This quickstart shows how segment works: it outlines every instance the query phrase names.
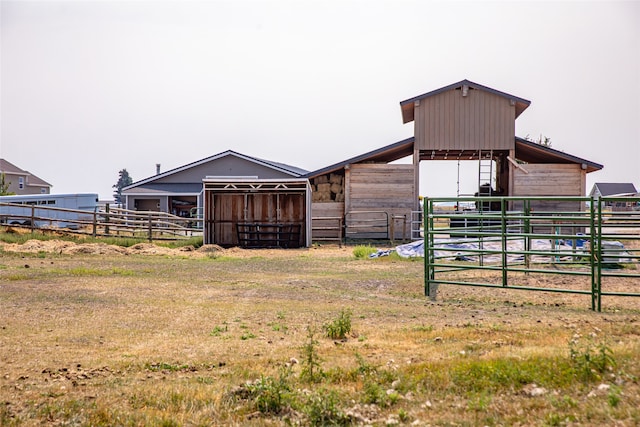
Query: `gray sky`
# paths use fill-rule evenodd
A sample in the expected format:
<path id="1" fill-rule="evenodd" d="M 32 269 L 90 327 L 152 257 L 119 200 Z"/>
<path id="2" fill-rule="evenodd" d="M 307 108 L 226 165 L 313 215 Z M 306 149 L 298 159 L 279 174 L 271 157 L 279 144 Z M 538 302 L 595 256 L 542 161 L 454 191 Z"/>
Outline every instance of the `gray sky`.
<path id="1" fill-rule="evenodd" d="M 135 181 L 154 175 L 157 162 L 164 171 L 231 149 L 250 155 L 314 170 L 412 136 L 414 123 L 402 125 L 399 101 L 466 79 L 532 101 L 531 105 L 516 121 L 517 136 L 551 136 L 553 148 L 605 165 L 604 170 L 587 175 L 588 191 L 594 182 L 632 182 L 640 188 L 640 2 L 451 2 L 387 0 L 257 1 L 1 1 L 0 156 L 52 183 L 54 193 L 98 192 L 103 199 L 111 198 L 120 168 L 126 168 Z M 456 195 L 456 162 L 443 167 L 422 162 L 421 195 Z M 472 192 L 477 183 L 477 164 L 464 166 L 461 192 Z"/>

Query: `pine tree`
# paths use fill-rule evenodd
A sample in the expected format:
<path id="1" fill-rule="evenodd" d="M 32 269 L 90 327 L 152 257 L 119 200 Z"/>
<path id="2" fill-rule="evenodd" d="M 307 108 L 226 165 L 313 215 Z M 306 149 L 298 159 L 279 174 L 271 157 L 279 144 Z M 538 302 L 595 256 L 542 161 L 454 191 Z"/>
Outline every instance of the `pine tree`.
<path id="1" fill-rule="evenodd" d="M 133 183 L 133 181 L 126 169 L 119 170 L 119 178 L 116 184 L 111 187 L 116 189 L 114 195 L 114 199 L 118 204 L 122 203 L 122 189 L 127 186 Z"/>

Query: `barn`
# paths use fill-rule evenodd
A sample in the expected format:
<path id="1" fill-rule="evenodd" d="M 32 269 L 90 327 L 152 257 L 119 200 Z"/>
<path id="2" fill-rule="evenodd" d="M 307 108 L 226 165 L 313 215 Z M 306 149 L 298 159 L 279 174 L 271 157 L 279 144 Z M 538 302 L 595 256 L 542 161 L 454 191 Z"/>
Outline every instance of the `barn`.
<path id="1" fill-rule="evenodd" d="M 602 165 L 515 136 L 515 120 L 531 105 L 529 100 L 464 80 L 400 102 L 403 123 L 414 122 L 414 165 L 426 160 L 474 160 L 478 162 L 478 194 L 501 196 L 584 196 L 586 192 L 586 174 L 602 169 Z M 576 209 L 580 207 L 563 206 L 562 202 L 533 205 L 538 210 Z M 414 169 L 416 183 L 419 178 L 419 167 Z"/>
<path id="2" fill-rule="evenodd" d="M 198 216 L 204 218 L 204 242 L 228 246 L 265 247 L 305 247 L 318 240 L 369 239 L 413 239 L 420 222 L 419 202 L 420 162 L 434 160 L 470 160 L 478 162 L 478 196 L 585 196 L 586 174 L 602 169 L 603 165 L 515 136 L 515 120 L 530 106 L 530 101 L 466 80 L 458 82 L 400 102 L 403 123 L 414 123 L 414 136 L 311 172 L 292 166 L 244 155 L 230 150 L 137 182 L 122 190 L 128 209 L 164 211 L 182 216 Z M 567 206 L 565 201 L 531 204 L 535 210 L 578 210 L 582 206 Z M 410 159 L 408 164 L 397 163 L 401 159 Z"/>

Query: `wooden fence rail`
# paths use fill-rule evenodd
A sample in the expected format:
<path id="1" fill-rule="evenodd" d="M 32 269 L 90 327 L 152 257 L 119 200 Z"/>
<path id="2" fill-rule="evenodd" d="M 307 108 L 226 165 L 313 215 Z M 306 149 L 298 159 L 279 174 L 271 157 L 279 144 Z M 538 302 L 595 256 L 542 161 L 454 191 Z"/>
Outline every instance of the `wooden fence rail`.
<path id="1" fill-rule="evenodd" d="M 65 209 L 36 205 L 21 205 L 5 203 L 0 203 L 0 223 L 14 226 L 27 227 L 33 231 L 37 229 L 43 229 L 56 230 L 63 229 L 68 232 L 97 236 L 145 238 L 150 241 L 157 240 L 178 240 L 202 235 L 202 219 L 194 218 L 185 218 L 161 212 L 143 211 L 135 211 L 118 208 L 111 208 L 107 207 L 93 211 Z"/>

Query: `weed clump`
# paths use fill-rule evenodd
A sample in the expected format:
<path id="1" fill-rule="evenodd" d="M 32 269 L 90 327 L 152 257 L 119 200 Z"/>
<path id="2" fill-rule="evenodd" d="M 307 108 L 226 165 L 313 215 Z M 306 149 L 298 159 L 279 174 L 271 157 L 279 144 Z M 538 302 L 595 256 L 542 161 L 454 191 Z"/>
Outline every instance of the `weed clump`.
<path id="1" fill-rule="evenodd" d="M 370 254 L 375 253 L 376 249 L 371 246 L 367 245 L 358 245 L 353 249 L 353 253 L 355 257 L 355 258 L 359 259 L 368 258 Z"/>
<path id="2" fill-rule="evenodd" d="M 323 327 L 325 334 L 328 338 L 335 339 L 346 339 L 348 334 L 351 332 L 352 325 L 351 324 L 351 318 L 352 312 L 348 309 L 343 309 L 337 318 L 330 322 L 326 323 Z"/>

